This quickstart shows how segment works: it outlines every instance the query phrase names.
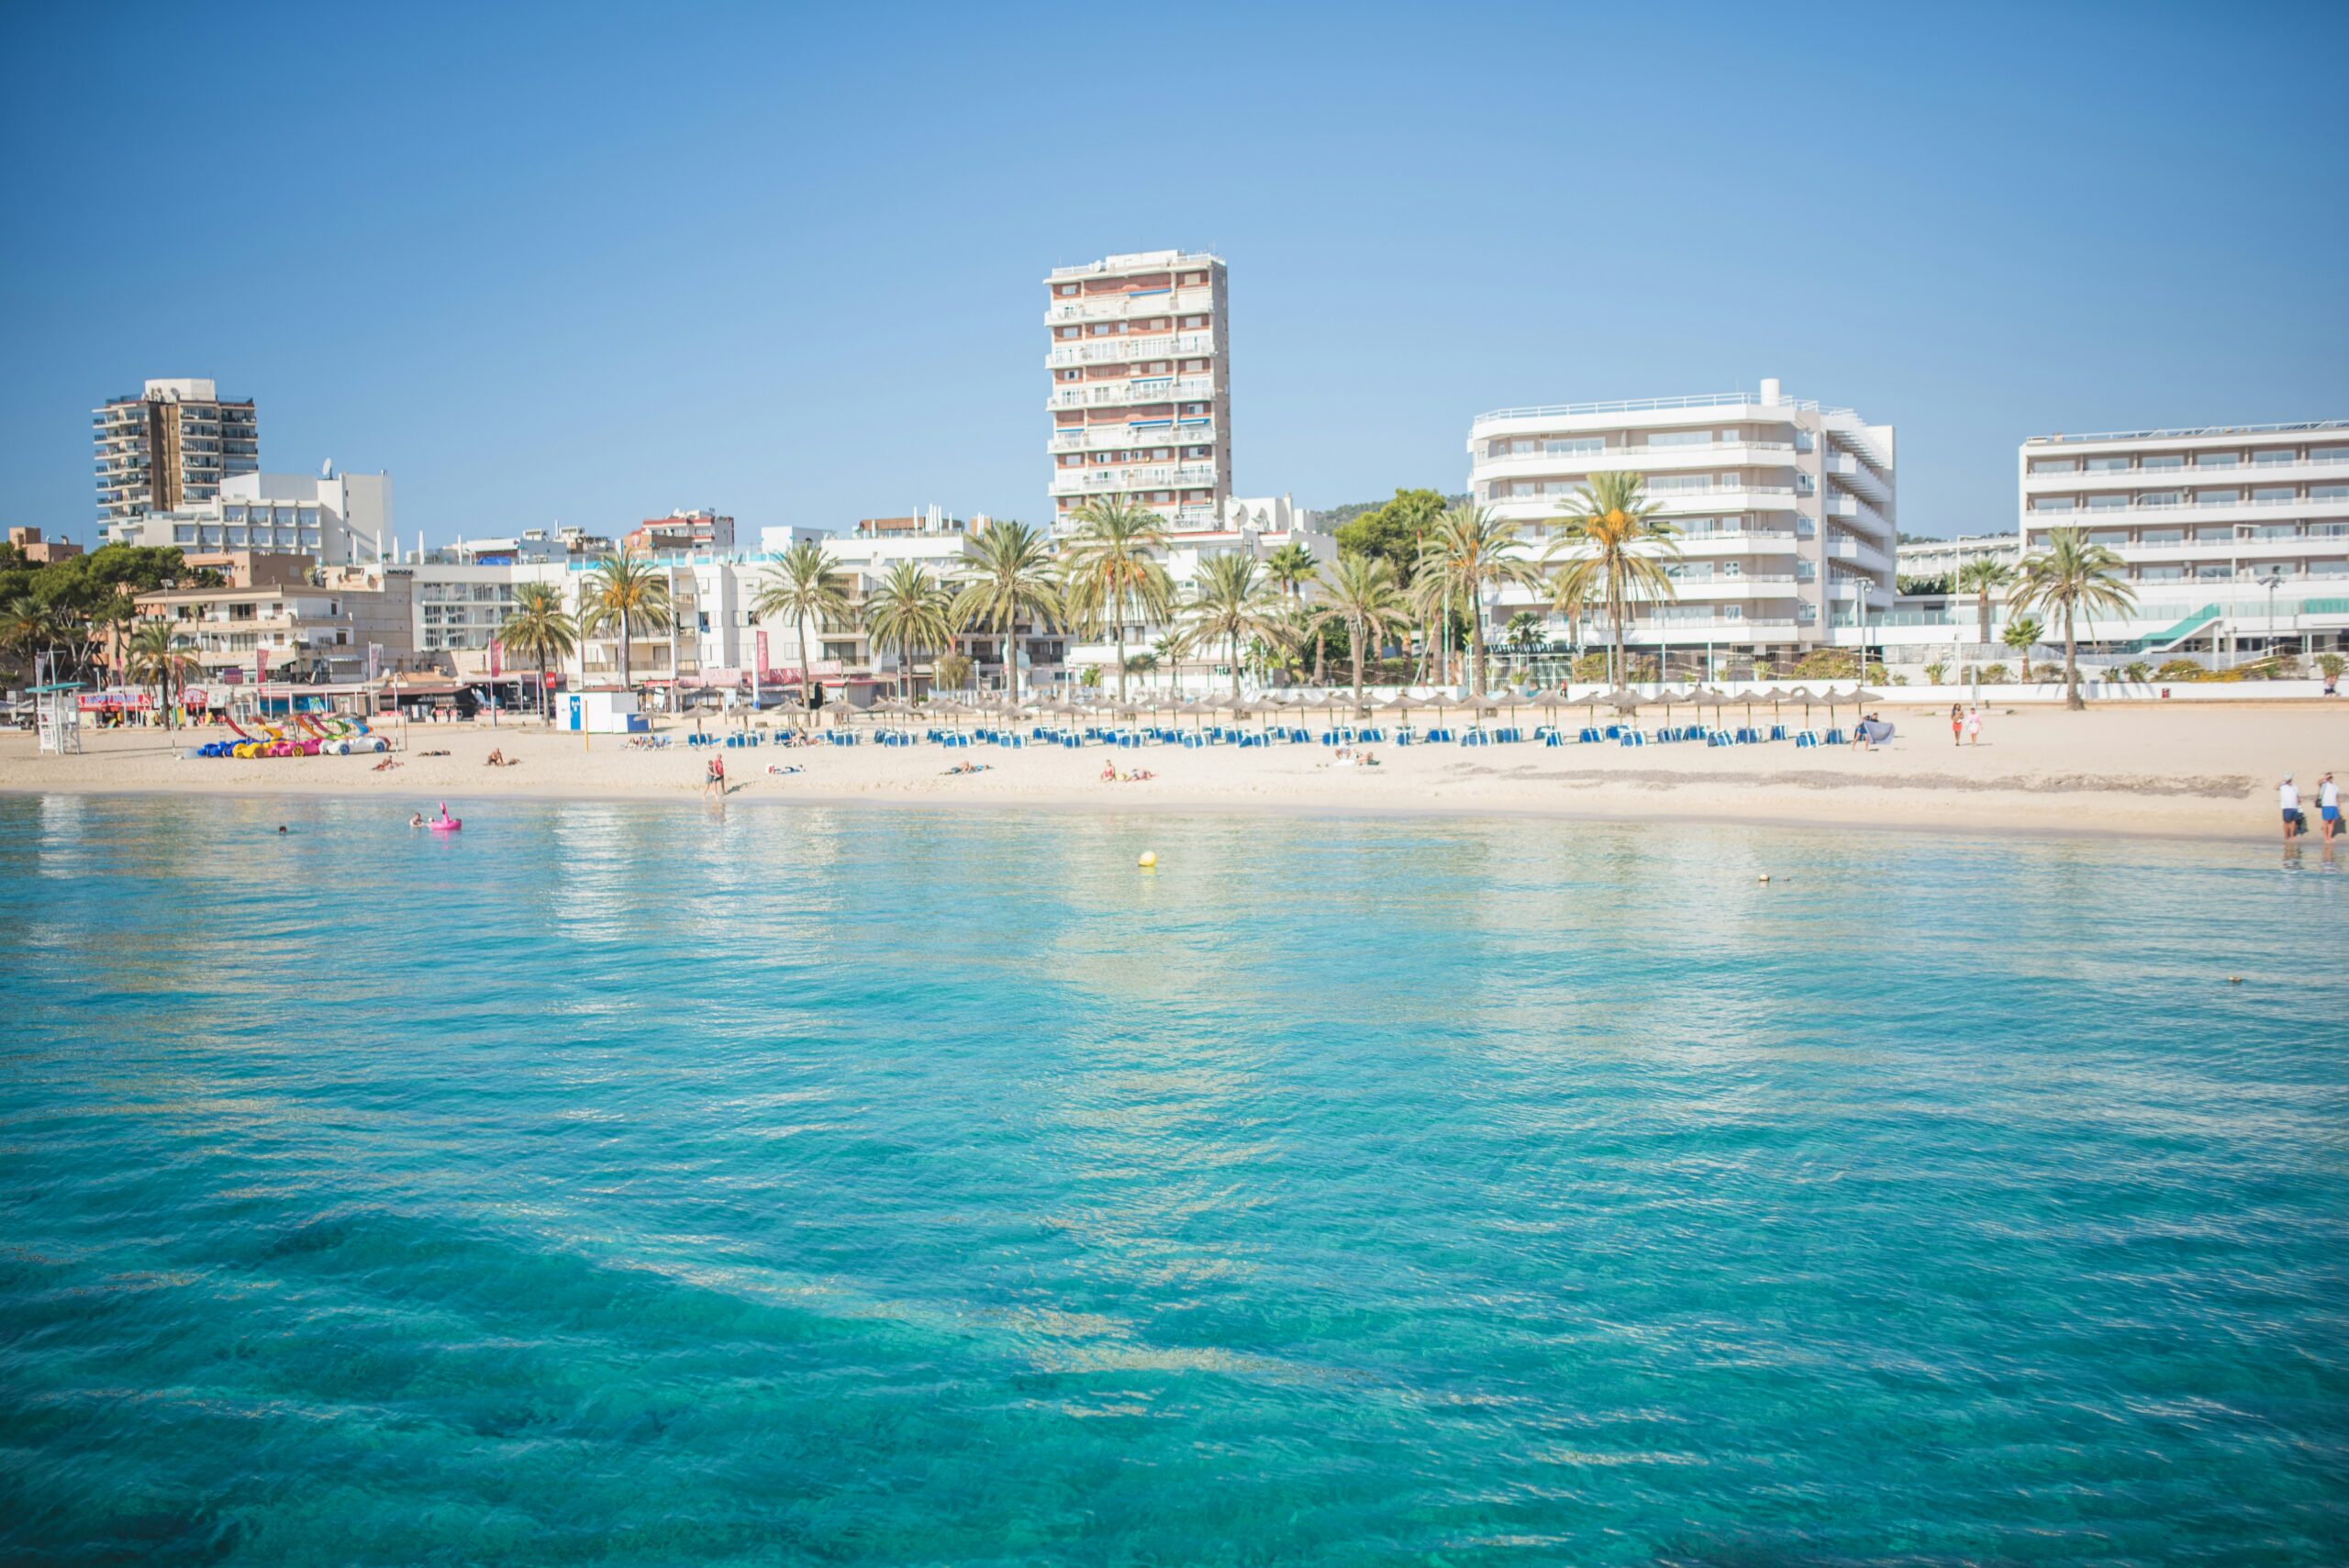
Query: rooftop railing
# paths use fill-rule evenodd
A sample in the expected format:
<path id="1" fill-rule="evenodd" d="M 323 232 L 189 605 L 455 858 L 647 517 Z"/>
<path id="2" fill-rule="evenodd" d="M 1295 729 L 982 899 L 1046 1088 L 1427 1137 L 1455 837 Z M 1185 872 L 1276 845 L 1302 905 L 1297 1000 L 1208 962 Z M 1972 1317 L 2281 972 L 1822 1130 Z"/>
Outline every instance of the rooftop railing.
<path id="1" fill-rule="evenodd" d="M 1565 417 L 1746 406 L 1831 415 L 1854 416 L 1852 409 L 1824 407 L 1814 400 L 1780 399 L 1766 405 L 1757 394 L 1737 392 L 1673 397 L 1524 406 L 1494 410 L 1477 416 L 1472 425 L 1478 428 L 1489 422 L 1536 417 Z"/>
<path id="2" fill-rule="evenodd" d="M 2349 430 L 2349 420 L 2323 420 L 2134 430 L 2076 434 L 2064 434 L 2030 438 L 2023 443 L 2027 446 L 2088 443 L 2123 440 L 2194 439 L 2234 435 L 2255 435 L 2316 431 Z"/>

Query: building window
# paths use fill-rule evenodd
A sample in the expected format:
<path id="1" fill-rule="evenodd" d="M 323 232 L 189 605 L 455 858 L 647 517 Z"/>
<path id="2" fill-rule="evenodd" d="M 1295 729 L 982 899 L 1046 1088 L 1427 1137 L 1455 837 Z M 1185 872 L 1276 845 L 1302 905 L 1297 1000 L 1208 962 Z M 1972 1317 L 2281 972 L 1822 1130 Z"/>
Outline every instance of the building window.
<path id="1" fill-rule="evenodd" d="M 1540 449 L 1544 455 L 1560 456 L 1601 455 L 1606 450 L 1604 437 L 1544 439 L 1540 444 Z M 1526 443 L 1526 450 L 1532 450 L 1532 442 Z"/>
<path id="2" fill-rule="evenodd" d="M 2195 465 L 2199 468 L 2233 468 L 2239 466 L 2240 455 L 2233 452 L 2204 452 L 2198 455 Z"/>
<path id="3" fill-rule="evenodd" d="M 2031 462 L 2030 472 L 2033 473 L 2070 473 L 2076 470 L 2072 459 L 2035 459 Z"/>
<path id="4" fill-rule="evenodd" d="M 2257 450 L 2253 455 L 2253 462 L 2256 465 L 2289 464 L 2297 461 L 2297 453 L 2293 449 Z"/>
<path id="5" fill-rule="evenodd" d="M 2130 466 L 2130 460 L 2125 456 L 2092 457 L 2087 460 L 2086 467 L 2088 472 L 2107 472 L 2126 471 Z"/>
<path id="6" fill-rule="evenodd" d="M 2143 457 L 2140 463 L 2142 469 L 2151 471 L 2166 471 L 2182 469 L 2185 465 L 2185 458 L 2179 454 L 2154 454 Z"/>

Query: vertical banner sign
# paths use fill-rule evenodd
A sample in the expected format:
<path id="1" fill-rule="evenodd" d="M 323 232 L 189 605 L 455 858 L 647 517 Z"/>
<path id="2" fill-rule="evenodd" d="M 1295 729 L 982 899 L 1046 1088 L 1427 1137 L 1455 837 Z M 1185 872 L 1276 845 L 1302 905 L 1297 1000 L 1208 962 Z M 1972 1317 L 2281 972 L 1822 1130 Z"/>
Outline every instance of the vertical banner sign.
<path id="1" fill-rule="evenodd" d="M 497 680 L 503 674 L 502 661 L 502 639 L 493 639 L 488 645 L 488 673 L 492 681 Z"/>

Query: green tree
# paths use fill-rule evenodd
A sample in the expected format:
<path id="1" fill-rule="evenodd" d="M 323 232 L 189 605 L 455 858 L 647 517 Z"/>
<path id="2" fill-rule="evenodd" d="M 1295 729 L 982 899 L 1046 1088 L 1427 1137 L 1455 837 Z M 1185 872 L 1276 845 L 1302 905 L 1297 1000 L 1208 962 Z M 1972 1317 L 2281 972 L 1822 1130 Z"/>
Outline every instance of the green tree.
<path id="1" fill-rule="evenodd" d="M 516 587 L 515 608 L 500 628 L 499 639 L 506 648 L 536 662 L 542 717 L 551 721 L 551 701 L 547 676 L 551 662 L 570 657 L 577 646 L 577 627 L 573 617 L 564 610 L 561 590 L 546 583 L 526 582 Z"/>
<path id="2" fill-rule="evenodd" d="M 1987 558 L 1977 558 L 1966 562 L 1958 570 L 1955 580 L 1959 591 L 1977 595 L 1978 642 L 1986 645 L 1992 641 L 1990 600 L 1992 592 L 2003 586 L 2011 579 L 2012 570 L 2005 563 Z"/>
<path id="3" fill-rule="evenodd" d="M 1523 554 L 1520 525 L 1496 518 L 1486 508 L 1464 503 L 1441 514 L 1423 540 L 1419 571 L 1422 578 L 1446 584 L 1449 599 L 1465 608 L 1470 639 L 1472 700 L 1484 695 L 1485 641 L 1483 599 L 1486 589 L 1511 584 L 1529 585 L 1541 582 L 1541 572 Z"/>
<path id="4" fill-rule="evenodd" d="M 1163 663 L 1169 670 L 1174 684 L 1175 695 L 1179 695 L 1182 663 L 1191 653 L 1191 639 L 1182 628 L 1174 626 L 1153 642 L 1151 654 L 1155 663 Z"/>
<path id="5" fill-rule="evenodd" d="M 0 647 L 21 662 L 19 668 L 28 673 L 32 671 L 37 654 L 58 644 L 61 634 L 57 616 L 48 607 L 28 595 L 10 599 L 0 610 Z"/>
<path id="6" fill-rule="evenodd" d="M 1397 588 L 1408 586 L 1427 533 L 1446 508 L 1446 498 L 1436 490 L 1398 488 L 1391 501 L 1341 526 L 1335 535 L 1338 549 L 1385 560 L 1393 568 Z"/>
<path id="7" fill-rule="evenodd" d="M 974 539 L 973 553 L 961 569 L 952 614 L 958 625 L 983 627 L 1003 638 L 1006 698 L 1009 703 L 1019 701 L 1018 650 L 1022 624 L 1039 625 L 1063 613 L 1052 550 L 1041 532 L 1007 518 L 992 522 Z"/>
<path id="8" fill-rule="evenodd" d="M 161 618 L 144 620 L 130 632 L 125 652 L 125 669 L 134 682 L 158 688 L 158 706 L 168 728 L 175 728 L 172 708 L 172 694 L 174 684 L 184 685 L 186 671 L 197 663 L 197 652 L 171 622 Z"/>
<path id="9" fill-rule="evenodd" d="M 2045 549 L 2022 561 L 2015 606 L 2045 610 L 2060 617 L 2064 634 L 2066 706 L 2076 711 L 2084 708 L 2077 676 L 2076 617 L 2079 613 L 2122 612 L 2135 605 L 2135 595 L 2121 575 L 2123 564 L 2119 555 L 2105 545 L 2089 542 L 2084 531 L 2075 526 L 2052 528 Z"/>
<path id="10" fill-rule="evenodd" d="M 794 625 L 798 639 L 802 682 L 799 700 L 813 707 L 811 628 L 819 628 L 826 617 L 846 618 L 851 613 L 848 579 L 820 540 L 806 539 L 792 544 L 762 578 L 751 608 L 759 619 Z"/>
<path id="11" fill-rule="evenodd" d="M 1252 556 L 1234 552 L 1203 560 L 1184 607 L 1190 634 L 1199 643 L 1228 640 L 1230 653 L 1232 696 L 1240 695 L 1242 639 L 1251 636 L 1277 634 L 1280 612 L 1280 600 L 1264 578 L 1261 562 Z"/>
<path id="12" fill-rule="evenodd" d="M 1677 529 L 1669 522 L 1653 517 L 1657 505 L 1645 497 L 1642 477 L 1636 473 L 1598 473 L 1561 507 L 1564 529 L 1543 559 L 1563 558 L 1552 584 L 1553 606 L 1596 605 L 1606 608 L 1612 629 L 1610 680 L 1620 683 L 1625 675 L 1625 622 L 1629 600 L 1639 595 L 1663 601 L 1676 598 L 1676 589 L 1664 562 L 1678 559 Z"/>
<path id="13" fill-rule="evenodd" d="M 895 649 L 899 656 L 899 690 L 901 698 L 910 698 L 910 678 L 915 650 L 942 650 L 952 640 L 952 596 L 936 577 L 917 562 L 902 561 L 894 563 L 882 584 L 864 603 L 864 625 L 876 646 Z"/>
<path id="14" fill-rule="evenodd" d="M 1132 619 L 1163 620 L 1171 615 L 1176 589 L 1157 554 L 1169 547 L 1163 521 L 1158 515 L 1121 496 L 1089 499 L 1071 515 L 1076 528 L 1066 542 L 1062 564 L 1066 614 L 1091 625 L 1106 621 L 1112 628 L 1117 657 L 1119 701 L 1126 699 L 1126 624 Z"/>
<path id="15" fill-rule="evenodd" d="M 2044 633 L 2044 627 L 2037 617 L 2027 614 L 2020 614 L 2011 618 L 2000 639 L 2008 647 L 2018 651 L 2021 655 L 2022 682 L 2027 684 L 2032 682 L 2029 650 L 2041 640 Z"/>
<path id="16" fill-rule="evenodd" d="M 592 636 L 607 627 L 617 628 L 618 639 L 618 671 L 622 686 L 633 691 L 630 642 L 635 630 L 666 631 L 672 624 L 671 600 L 666 573 L 637 551 L 625 550 L 607 555 L 583 578 L 577 623 L 580 631 Z"/>
<path id="17" fill-rule="evenodd" d="M 1344 625 L 1348 635 L 1355 706 L 1359 710 L 1363 702 L 1364 662 L 1366 651 L 1396 628 L 1409 624 L 1409 609 L 1391 563 L 1384 559 L 1356 552 L 1341 552 L 1327 576 L 1325 589 L 1314 610 L 1316 628 L 1334 622 Z"/>

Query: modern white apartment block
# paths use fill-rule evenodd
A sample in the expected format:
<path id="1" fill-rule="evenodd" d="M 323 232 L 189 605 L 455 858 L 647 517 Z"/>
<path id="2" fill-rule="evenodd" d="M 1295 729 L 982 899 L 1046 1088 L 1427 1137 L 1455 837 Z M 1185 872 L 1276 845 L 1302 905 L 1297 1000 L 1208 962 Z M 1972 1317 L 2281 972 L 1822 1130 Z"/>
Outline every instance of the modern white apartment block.
<path id="1" fill-rule="evenodd" d="M 226 479 L 259 470 L 257 415 L 253 401 L 219 399 L 214 380 L 203 378 L 148 379 L 140 395 L 112 399 L 93 411 L 97 517 L 101 523 L 201 505 L 217 498 Z"/>
<path id="2" fill-rule="evenodd" d="M 382 562 L 393 540 L 393 488 L 389 474 L 335 473 L 330 467 L 320 476 L 246 473 L 222 480 L 210 498 L 111 519 L 100 526 L 102 542 L 177 547 L 192 555 L 244 550 L 309 554 L 325 567 Z"/>
<path id="3" fill-rule="evenodd" d="M 1469 438 L 1471 495 L 1500 517 L 1520 523 L 1534 554 L 1546 550 L 1559 531 L 1562 506 L 1598 473 L 1631 471 L 1643 476 L 1647 495 L 1680 534 L 1675 602 L 1638 604 L 1627 625 L 1626 642 L 1639 653 L 1791 658 L 1838 640 L 1836 629 L 1890 608 L 1896 593 L 1897 534 L 1894 430 L 1843 409 L 1787 398 L 1776 380 L 1764 380 L 1757 392 L 1502 409 L 1477 417 Z M 1576 628 L 1533 590 L 1513 587 L 1487 609 L 1495 625 L 1522 611 L 1543 616 L 1553 643 L 1564 643 L 1575 628 L 1594 647 L 1607 635 L 1588 615 Z"/>
<path id="4" fill-rule="evenodd" d="M 1113 256 L 1085 265 L 1055 269 L 1046 279 L 1052 473 L 1051 494 L 1056 528 L 1091 498 L 1121 495 L 1163 516 L 1171 527 L 1202 526 L 1218 519 L 1231 491 L 1227 266 L 1212 254 L 1164 250 Z"/>
<path id="5" fill-rule="evenodd" d="M 2013 532 L 2003 532 L 1946 539 L 1921 539 L 1899 542 L 1897 554 L 1898 575 L 1901 578 L 1936 578 L 1954 580 L 1957 573 L 1977 560 L 1986 560 L 2011 568 L 2020 562 L 2021 545 Z"/>
<path id="6" fill-rule="evenodd" d="M 2226 661 L 2248 651 L 2321 650 L 2349 646 L 2349 419 L 2032 438 L 2019 449 L 2019 547 L 2026 554 L 2043 549 L 2055 527 L 2075 527 L 2120 555 L 2139 603 L 2132 615 L 2099 618 L 2084 639 L 2096 651 L 2148 658 L 2173 652 Z"/>

